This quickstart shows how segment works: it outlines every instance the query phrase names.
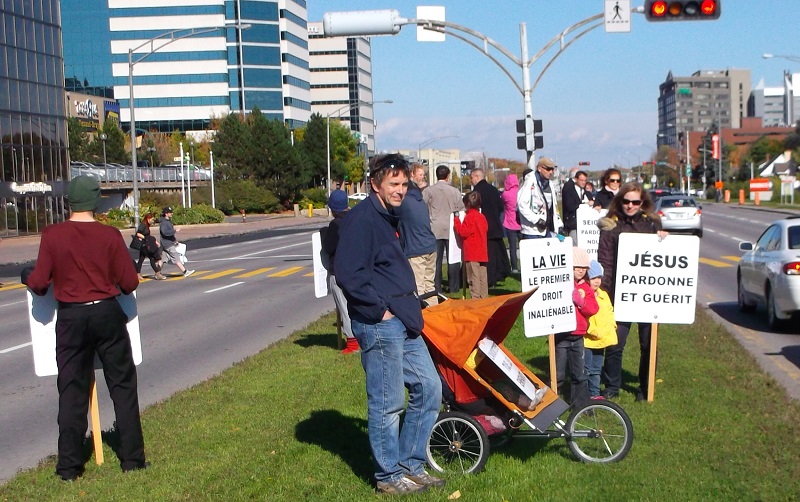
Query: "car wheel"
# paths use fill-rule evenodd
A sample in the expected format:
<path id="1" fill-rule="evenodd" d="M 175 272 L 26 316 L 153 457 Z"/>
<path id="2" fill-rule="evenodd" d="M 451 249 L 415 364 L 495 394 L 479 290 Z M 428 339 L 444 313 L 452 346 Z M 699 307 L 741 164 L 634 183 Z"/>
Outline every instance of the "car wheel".
<path id="1" fill-rule="evenodd" d="M 743 286 L 742 281 L 741 273 L 737 273 L 737 299 L 738 307 L 741 312 L 752 312 L 756 309 L 756 304 L 752 304 L 747 302 L 746 298 L 746 294 Z"/>
<path id="2" fill-rule="evenodd" d="M 785 324 L 785 322 L 777 317 L 777 311 L 775 303 L 775 298 L 772 290 L 770 286 L 768 287 L 766 298 L 767 306 L 767 318 L 769 327 L 773 330 L 778 331 L 782 330 Z"/>

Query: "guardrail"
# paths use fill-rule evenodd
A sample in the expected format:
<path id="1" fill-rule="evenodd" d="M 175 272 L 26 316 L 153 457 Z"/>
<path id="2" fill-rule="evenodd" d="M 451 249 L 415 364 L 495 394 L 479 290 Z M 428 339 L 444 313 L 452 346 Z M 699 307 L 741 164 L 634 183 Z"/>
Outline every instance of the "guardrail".
<path id="1" fill-rule="evenodd" d="M 71 177 L 75 177 L 81 175 L 91 176 L 101 183 L 109 183 L 132 182 L 134 176 L 132 167 L 116 167 L 108 166 L 82 167 L 71 166 Z M 141 183 L 154 182 L 162 183 L 167 182 L 178 182 L 182 181 L 184 174 L 180 167 L 140 167 L 136 169 L 137 181 Z M 211 181 L 211 171 L 206 169 L 196 168 L 191 171 L 190 181 Z"/>

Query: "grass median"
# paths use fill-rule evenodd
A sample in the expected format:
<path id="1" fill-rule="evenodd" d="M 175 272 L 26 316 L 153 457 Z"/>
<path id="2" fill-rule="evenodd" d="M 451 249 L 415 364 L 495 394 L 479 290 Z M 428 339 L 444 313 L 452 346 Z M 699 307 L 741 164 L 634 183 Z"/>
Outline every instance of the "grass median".
<path id="1" fill-rule="evenodd" d="M 112 450 L 113 431 L 104 432 L 105 465 L 97 466 L 90 460 L 84 477 L 67 484 L 54 475 L 55 458 L 47 458 L 38 468 L 22 472 L 0 488 L 0 500 L 80 500 L 125 501 L 230 500 L 343 501 L 379 499 L 371 484 L 372 471 L 366 428 L 366 402 L 363 373 L 358 355 L 342 356 L 335 348 L 334 315 L 329 315 L 215 377 L 145 410 L 142 417 L 150 469 L 122 474 Z M 559 500 L 797 500 L 800 489 L 800 408 L 771 377 L 761 371 L 750 354 L 700 309 L 693 325 L 659 325 L 659 359 L 654 403 L 634 403 L 639 339 L 632 333 L 625 355 L 621 403 L 632 419 L 636 436 L 632 451 L 620 464 L 588 465 L 575 462 L 564 441 L 521 438 L 491 453 L 485 471 L 477 475 L 448 477 L 448 487 L 414 497 L 421 500 L 445 500 L 458 490 L 461 500 L 500 501 Z M 505 344 L 538 375 L 549 381 L 546 338 L 524 338 L 520 319 Z M 520 286 L 510 279 L 505 285 L 511 291 Z"/>

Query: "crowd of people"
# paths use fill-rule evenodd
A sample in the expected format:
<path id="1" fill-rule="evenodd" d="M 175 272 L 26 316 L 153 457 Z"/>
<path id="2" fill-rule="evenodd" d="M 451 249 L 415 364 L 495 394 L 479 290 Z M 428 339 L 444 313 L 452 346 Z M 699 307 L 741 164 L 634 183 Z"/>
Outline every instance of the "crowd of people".
<path id="1" fill-rule="evenodd" d="M 623 352 L 632 323 L 615 322 L 613 308 L 617 243 L 622 232 L 646 232 L 663 234 L 648 193 L 635 183 L 622 184 L 621 172 L 611 168 L 603 174 L 600 191 L 595 192 L 586 172 L 574 167 L 560 192 L 552 179 L 557 166 L 550 158 L 540 157 L 534 169 L 506 176 L 503 193 L 487 182 L 484 170 L 476 167 L 470 174 L 472 190 L 462 195 L 450 182 L 450 169 L 442 164 L 436 168 L 436 183 L 427 185 L 424 166 L 411 165 L 399 154 L 375 156 L 370 166 L 372 194 L 348 211 L 345 192 L 338 190 L 331 194 L 329 206 L 335 217 L 325 232 L 323 245 L 330 258 L 330 283 L 338 306 L 351 328 L 344 330 L 350 341 L 344 353 L 360 351 L 366 378 L 368 429 L 378 491 L 390 494 L 410 494 L 445 485 L 445 481 L 425 471 L 425 444 L 438 414 L 443 386 L 421 334 L 423 303 L 433 305 L 439 292 L 456 293 L 465 287 L 473 299 L 488 298 L 490 289 L 519 271 L 519 239 L 573 238 L 573 301 L 577 327 L 571 332 L 554 334 L 558 391 L 568 388 L 569 402 L 618 398 L 621 386 Z M 577 246 L 577 213 L 582 205 L 609 212 L 597 222 L 600 230 L 598 260 L 592 260 L 586 250 Z M 650 325 L 638 325 L 641 352 L 637 401 L 647 395 Z M 450 227 L 460 240 L 460 257 L 450 257 Z"/>

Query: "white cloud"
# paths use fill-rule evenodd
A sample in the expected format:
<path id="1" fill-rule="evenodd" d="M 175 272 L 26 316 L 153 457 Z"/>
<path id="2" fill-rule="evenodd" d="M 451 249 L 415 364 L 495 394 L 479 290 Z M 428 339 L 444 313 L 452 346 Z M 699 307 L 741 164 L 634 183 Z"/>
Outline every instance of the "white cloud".
<path id="1" fill-rule="evenodd" d="M 613 164 L 633 165 L 648 159 L 654 151 L 657 126 L 655 112 L 649 113 L 593 113 L 549 115 L 542 116 L 545 148 L 536 154 L 553 157 L 562 165 L 573 165 L 580 161 L 591 161 L 592 170 L 603 169 Z M 516 141 L 515 116 L 455 116 L 426 118 L 404 117 L 394 117 L 378 123 L 377 132 L 379 150 L 406 149 L 417 149 L 419 145 L 444 136 L 429 145 L 441 148 L 457 148 L 463 151 L 484 151 L 487 156 L 524 160 L 524 152 L 516 149 Z"/>

